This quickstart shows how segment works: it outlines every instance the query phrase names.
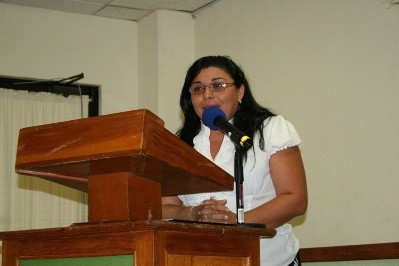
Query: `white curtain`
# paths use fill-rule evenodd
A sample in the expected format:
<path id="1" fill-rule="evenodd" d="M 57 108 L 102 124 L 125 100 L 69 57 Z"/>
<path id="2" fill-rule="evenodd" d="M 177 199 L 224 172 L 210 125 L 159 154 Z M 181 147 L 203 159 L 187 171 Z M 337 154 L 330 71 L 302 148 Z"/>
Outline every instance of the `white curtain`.
<path id="1" fill-rule="evenodd" d="M 19 175 L 15 173 L 15 167 L 17 140 L 20 128 L 87 117 L 87 110 L 89 100 L 87 96 L 83 96 L 83 115 L 81 111 L 81 96 L 70 96 L 66 97 L 45 92 L 35 93 L 24 91 L 17 91 L 0 88 L 0 231 L 5 231 L 68 226 L 73 223 L 87 221 L 87 195 L 82 192 L 35 177 Z"/>

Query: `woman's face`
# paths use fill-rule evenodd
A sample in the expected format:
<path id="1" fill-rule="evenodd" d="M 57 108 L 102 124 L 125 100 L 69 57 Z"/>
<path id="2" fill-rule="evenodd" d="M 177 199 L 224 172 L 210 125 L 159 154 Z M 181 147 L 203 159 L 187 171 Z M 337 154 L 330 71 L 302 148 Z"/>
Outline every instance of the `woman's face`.
<path id="1" fill-rule="evenodd" d="M 238 106 L 238 102 L 243 98 L 245 89 L 242 84 L 238 89 L 235 85 L 227 87 L 225 90 L 217 92 L 212 92 L 209 88 L 209 83 L 217 82 L 234 83 L 234 81 L 227 72 L 219 68 L 215 67 L 210 67 L 201 70 L 197 76 L 193 80 L 192 85 L 197 84 L 201 84 L 207 86 L 202 94 L 191 95 L 191 101 L 193 105 L 195 112 L 201 119 L 204 109 L 210 106 L 218 106 L 226 115 L 227 122 L 233 117 L 236 112 Z"/>

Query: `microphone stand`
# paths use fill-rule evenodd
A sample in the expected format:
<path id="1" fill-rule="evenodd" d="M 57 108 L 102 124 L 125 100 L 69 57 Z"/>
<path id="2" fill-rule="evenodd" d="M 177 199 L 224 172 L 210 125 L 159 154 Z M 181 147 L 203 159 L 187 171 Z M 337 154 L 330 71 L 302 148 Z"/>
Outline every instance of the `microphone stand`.
<path id="1" fill-rule="evenodd" d="M 243 151 L 241 148 L 237 147 L 236 148 L 234 163 L 234 170 L 235 182 L 236 194 L 237 220 L 237 224 L 238 226 L 242 226 L 259 228 L 263 228 L 267 227 L 263 224 L 253 223 L 245 223 L 244 220 L 244 205 L 243 184 L 244 180 L 243 163 Z"/>

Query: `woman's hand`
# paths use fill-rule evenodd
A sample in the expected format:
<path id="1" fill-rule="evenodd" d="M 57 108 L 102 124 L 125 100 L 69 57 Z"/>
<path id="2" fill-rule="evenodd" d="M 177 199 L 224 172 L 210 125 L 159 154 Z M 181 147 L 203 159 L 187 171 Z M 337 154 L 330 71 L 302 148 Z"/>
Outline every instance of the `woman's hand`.
<path id="1" fill-rule="evenodd" d="M 225 206 L 228 200 L 217 200 L 212 197 L 210 199 L 203 201 L 200 205 L 194 206 L 183 206 L 179 198 L 174 196 L 172 197 L 163 197 L 162 202 L 162 213 L 164 219 L 177 219 L 193 221 L 209 222 L 218 223 L 235 223 L 235 214 L 229 211 L 229 209 Z"/>
<path id="2" fill-rule="evenodd" d="M 226 223 L 235 223 L 235 214 L 230 211 L 225 205 L 226 205 L 227 201 L 226 199 L 218 200 L 212 197 L 210 199 L 206 200 L 203 201 L 201 205 L 199 205 L 198 216 L 199 214 L 199 221 L 203 222 Z"/>

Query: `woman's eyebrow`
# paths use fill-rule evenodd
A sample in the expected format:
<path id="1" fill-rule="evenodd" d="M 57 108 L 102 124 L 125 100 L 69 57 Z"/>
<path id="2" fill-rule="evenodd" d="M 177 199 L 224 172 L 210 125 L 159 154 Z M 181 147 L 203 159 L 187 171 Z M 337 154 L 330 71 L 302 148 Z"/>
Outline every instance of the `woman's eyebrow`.
<path id="1" fill-rule="evenodd" d="M 225 78 L 221 77 L 214 77 L 216 78 L 212 78 L 212 82 L 218 80 L 227 80 Z M 199 81 L 195 81 L 190 84 L 203 84 Z"/>
<path id="2" fill-rule="evenodd" d="M 214 77 L 216 78 L 212 78 L 212 82 L 213 81 L 221 79 L 226 80 L 225 78 L 221 77 Z"/>

